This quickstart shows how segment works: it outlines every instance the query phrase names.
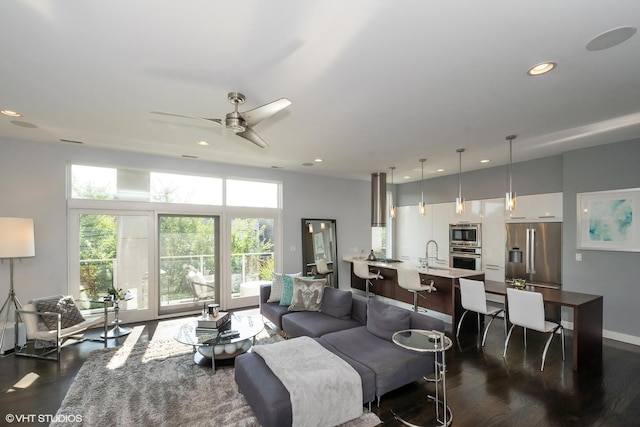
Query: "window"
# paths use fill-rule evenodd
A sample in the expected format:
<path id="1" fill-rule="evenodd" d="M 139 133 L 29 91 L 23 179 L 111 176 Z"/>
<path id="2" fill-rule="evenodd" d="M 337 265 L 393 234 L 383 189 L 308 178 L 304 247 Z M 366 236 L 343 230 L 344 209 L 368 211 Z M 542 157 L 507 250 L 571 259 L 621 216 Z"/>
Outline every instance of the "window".
<path id="1" fill-rule="evenodd" d="M 71 165 L 69 169 L 70 185 L 68 207 L 70 222 L 69 233 L 69 292 L 90 297 L 105 295 L 111 286 L 136 293 L 136 300 L 121 307 L 121 316 L 126 321 L 146 320 L 161 315 L 201 309 L 205 302 L 218 301 L 225 310 L 258 304 L 259 284 L 269 280 L 282 255 L 281 234 L 280 183 L 275 182 L 232 179 L 119 168 Z"/>
<path id="2" fill-rule="evenodd" d="M 269 208 L 279 208 L 279 200 L 278 193 L 279 185 L 275 183 L 236 180 L 226 179 L 226 205 L 231 206 L 256 207 Z"/>

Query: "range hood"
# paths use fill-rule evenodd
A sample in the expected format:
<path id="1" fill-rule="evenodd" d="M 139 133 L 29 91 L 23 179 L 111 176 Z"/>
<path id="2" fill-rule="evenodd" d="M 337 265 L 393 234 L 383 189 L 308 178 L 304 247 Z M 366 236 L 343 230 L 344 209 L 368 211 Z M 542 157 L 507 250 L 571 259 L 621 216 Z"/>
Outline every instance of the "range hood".
<path id="1" fill-rule="evenodd" d="M 386 173 L 378 172 L 372 174 L 371 185 L 371 227 L 386 227 L 386 205 L 387 207 L 386 198 Z"/>

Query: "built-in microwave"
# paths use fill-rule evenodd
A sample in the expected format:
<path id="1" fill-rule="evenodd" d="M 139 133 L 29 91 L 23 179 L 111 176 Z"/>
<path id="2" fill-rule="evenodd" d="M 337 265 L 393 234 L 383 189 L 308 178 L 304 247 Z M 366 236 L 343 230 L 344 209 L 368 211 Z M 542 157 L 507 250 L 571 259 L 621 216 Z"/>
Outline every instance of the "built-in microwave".
<path id="1" fill-rule="evenodd" d="M 450 224 L 450 246 L 464 246 L 481 247 L 481 224 Z"/>

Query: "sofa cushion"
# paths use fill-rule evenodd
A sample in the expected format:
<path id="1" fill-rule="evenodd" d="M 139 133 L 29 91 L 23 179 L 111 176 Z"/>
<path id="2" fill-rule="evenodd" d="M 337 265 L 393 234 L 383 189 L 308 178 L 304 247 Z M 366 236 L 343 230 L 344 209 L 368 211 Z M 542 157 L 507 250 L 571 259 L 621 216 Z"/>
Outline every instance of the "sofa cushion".
<path id="1" fill-rule="evenodd" d="M 352 319 L 340 319 L 332 317 L 320 312 L 308 311 L 300 311 L 298 312 L 287 312 L 281 319 L 282 325 L 282 329 L 288 337 L 292 338 L 301 336 L 318 337 L 331 332 L 357 327 L 363 325 Z"/>
<path id="2" fill-rule="evenodd" d="M 374 299 L 370 299 L 368 303 L 367 318 L 366 326 L 368 331 L 378 337 L 391 341 L 394 332 L 401 330 L 409 329 L 410 325 L 410 318 L 411 312 L 402 308 L 390 305 Z"/>
<path id="3" fill-rule="evenodd" d="M 280 273 L 276 273 L 274 272 L 272 277 L 272 281 L 270 295 L 266 302 L 278 302 L 282 299 L 283 283 L 283 278 L 284 274 Z M 295 277 L 300 277 L 303 273 L 297 273 L 289 275 Z"/>
<path id="4" fill-rule="evenodd" d="M 420 353 L 403 348 L 391 342 L 369 333 L 366 326 L 354 328 L 335 332 L 324 335 L 320 338 L 330 344 L 339 352 L 355 360 L 369 368 L 375 373 L 376 385 L 376 395 L 381 396 L 390 391 L 422 378 L 434 372 L 434 358 L 433 353 Z"/>
<path id="5" fill-rule="evenodd" d="M 336 318 L 345 320 L 351 318 L 351 315 L 353 296 L 352 292 L 329 287 L 324 290 L 324 292 L 322 303 L 321 312 Z"/>
<path id="6" fill-rule="evenodd" d="M 76 305 L 72 296 L 66 296 L 61 298 L 54 298 L 46 300 L 41 300 L 37 301 L 37 311 L 42 312 L 52 312 L 61 314 L 61 330 L 81 323 L 86 320 L 85 319 Z M 57 319 L 53 316 L 40 316 L 50 331 L 57 329 Z"/>
<path id="7" fill-rule="evenodd" d="M 290 306 L 288 307 L 289 311 L 320 311 L 322 305 L 324 289 L 327 283 L 327 279 L 304 279 L 297 277 L 293 277 L 293 293 Z"/>

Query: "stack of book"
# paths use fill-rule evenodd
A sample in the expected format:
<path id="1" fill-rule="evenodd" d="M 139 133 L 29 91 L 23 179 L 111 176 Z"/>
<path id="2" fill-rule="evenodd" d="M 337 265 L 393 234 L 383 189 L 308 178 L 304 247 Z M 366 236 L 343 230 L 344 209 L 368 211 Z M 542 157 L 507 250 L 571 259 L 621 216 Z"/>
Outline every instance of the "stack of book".
<path id="1" fill-rule="evenodd" d="M 214 334 L 216 333 L 222 332 L 230 328 L 231 323 L 230 321 L 231 317 L 229 312 L 219 312 L 218 317 L 206 316 L 199 316 L 198 321 L 196 332 L 210 333 Z"/>

